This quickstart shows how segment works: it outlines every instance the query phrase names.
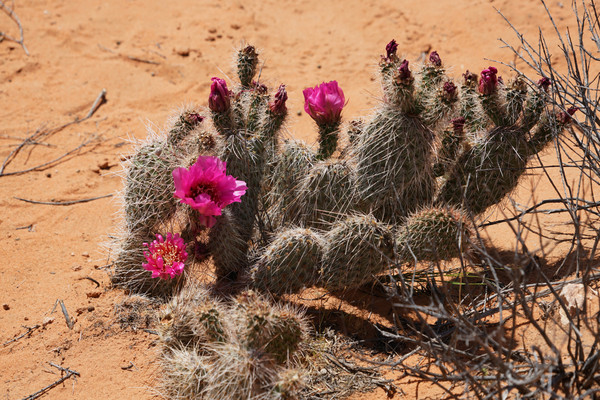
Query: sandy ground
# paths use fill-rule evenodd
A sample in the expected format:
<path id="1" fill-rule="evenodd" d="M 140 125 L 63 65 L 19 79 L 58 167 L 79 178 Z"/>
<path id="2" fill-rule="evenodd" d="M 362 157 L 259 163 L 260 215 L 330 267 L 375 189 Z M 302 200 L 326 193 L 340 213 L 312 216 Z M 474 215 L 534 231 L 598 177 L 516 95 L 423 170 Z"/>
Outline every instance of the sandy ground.
<path id="1" fill-rule="evenodd" d="M 130 150 L 129 138 L 144 138 L 148 127 L 159 130 L 178 107 L 189 104 L 206 106 L 211 76 L 232 77 L 232 52 L 244 42 L 257 46 L 264 62 L 261 79 L 273 88 L 284 82 L 288 87 L 290 116 L 286 134 L 313 141 L 316 133 L 311 120 L 302 110 L 302 88 L 337 79 L 349 102 L 343 114 L 346 120 L 369 113 L 381 94 L 373 72 L 386 43 L 393 38 L 399 43 L 399 54 L 416 63 L 425 53 L 436 49 L 456 79 L 467 69 L 478 72 L 498 59 L 510 64 L 515 58 L 497 39 L 502 37 L 517 46 L 516 38 L 496 8 L 530 39 L 536 41 L 539 26 L 551 32 L 542 4 L 532 0 L 377 1 L 263 0 L 230 1 L 182 0 L 176 2 L 129 0 L 35 0 L 27 2 L 16 0 L 13 7 L 22 24 L 29 57 L 15 42 L 0 41 L 0 160 L 4 160 L 26 137 L 46 128 L 52 132 L 35 145 L 25 146 L 0 178 L 0 398 L 22 399 L 60 378 L 60 372 L 48 362 L 72 368 L 82 375 L 50 390 L 45 399 L 110 399 L 149 398 L 157 369 L 154 336 L 142 330 L 123 329 L 115 319 L 114 307 L 125 295 L 110 288 L 105 267 L 109 254 L 100 246 L 117 224 L 118 203 L 111 198 L 64 206 L 26 203 L 15 197 L 40 201 L 71 201 L 112 194 L 121 189 L 119 159 Z M 554 0 L 548 3 L 561 30 L 569 23 L 570 6 Z M 406 398 L 437 398 L 436 392 L 422 386 L 405 383 Z M 105 88 L 107 101 L 86 121 L 58 129 L 62 125 L 86 116 L 97 96 Z M 94 142 L 60 160 L 27 173 L 12 174 L 56 159 L 91 138 Z M 18 37 L 16 24 L 0 12 L 0 31 Z M 527 179 L 516 198 L 525 203 L 532 201 Z M 500 243 L 510 240 L 510 229 L 499 227 L 493 236 Z M 74 322 L 73 330 L 68 328 L 57 300 L 61 299 Z M 538 182 L 538 197 L 545 194 L 544 182 Z M 362 398 L 384 399 L 381 391 Z M 509 67 L 499 66 L 501 75 L 510 76 Z"/>

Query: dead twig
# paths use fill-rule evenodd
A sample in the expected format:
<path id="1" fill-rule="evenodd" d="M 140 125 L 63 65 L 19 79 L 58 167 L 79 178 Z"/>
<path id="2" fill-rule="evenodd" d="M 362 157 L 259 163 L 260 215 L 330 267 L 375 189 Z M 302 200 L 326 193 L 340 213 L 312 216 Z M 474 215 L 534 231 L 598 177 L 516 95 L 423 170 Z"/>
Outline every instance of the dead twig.
<path id="1" fill-rule="evenodd" d="M 128 59 L 132 61 L 138 62 L 155 65 L 160 65 L 160 63 L 155 61 L 140 58 L 128 55 L 122 54 L 113 50 L 109 49 L 102 45 L 98 44 L 98 46 L 101 50 L 109 52 L 109 53 L 117 55 L 119 57 Z"/>
<path id="2" fill-rule="evenodd" d="M 10 17 L 18 26 L 20 35 L 20 39 L 15 38 L 6 34 L 6 33 L 0 31 L 0 39 L 5 39 L 16 43 L 20 45 L 28 57 L 30 54 L 24 42 L 24 35 L 22 26 L 20 21 L 18 17 L 14 12 L 14 10 L 9 8 L 4 2 L 5 1 L 0 0 L 0 9 Z"/>
<path id="3" fill-rule="evenodd" d="M 78 151 L 82 148 L 94 141 L 96 138 L 95 136 L 85 141 L 75 148 L 52 160 L 27 169 L 6 173 L 0 173 L 0 177 L 14 175 L 18 175 L 48 167 L 61 160 Z"/>
<path id="4" fill-rule="evenodd" d="M 114 195 L 112 194 L 105 195 L 96 197 L 77 200 L 67 201 L 61 201 L 57 202 L 51 201 L 49 202 L 26 199 L 18 197 L 12 197 L 15 199 L 26 202 L 34 204 L 51 205 L 66 206 L 75 204 L 84 203 L 100 199 L 111 197 Z"/>
<path id="5" fill-rule="evenodd" d="M 69 328 L 69 329 L 73 329 L 74 323 L 72 319 L 70 317 L 67 310 L 63 300 L 58 300 L 59 305 L 60 305 L 67 324 Z"/>
<path id="6" fill-rule="evenodd" d="M 106 103 L 106 93 L 107 93 L 106 89 L 102 89 L 102 90 L 99 95 L 98 95 L 86 117 L 83 118 L 83 120 L 89 119 L 96 111 L 102 104 Z"/>
<path id="7" fill-rule="evenodd" d="M 48 163 L 45 163 L 32 168 L 20 171 L 5 173 L 5 168 L 9 165 L 23 148 L 28 145 L 38 145 L 41 138 L 46 138 L 61 131 L 69 126 L 83 122 L 92 117 L 99 107 L 106 102 L 106 90 L 102 88 L 102 90 L 94 102 L 90 110 L 86 116 L 82 118 L 77 117 L 72 121 L 51 129 L 46 129 L 38 128 L 34 133 L 23 140 L 5 159 L 0 167 L 0 176 L 16 175 L 32 171 L 52 164 L 73 153 L 91 142 L 94 138 L 83 143 L 81 145 L 60 157 Z"/>
<path id="8" fill-rule="evenodd" d="M 29 335 L 35 330 L 41 327 L 41 325 L 37 324 L 31 327 L 23 326 L 28 331 L 10 340 L 3 343 L 3 347 L 4 346 L 10 345 L 9 344 L 17 341 L 24 337 Z"/>
<path id="9" fill-rule="evenodd" d="M 79 278 L 78 280 L 83 280 L 85 279 L 89 280 L 95 284 L 96 284 L 96 287 L 100 287 L 100 283 L 96 280 L 90 277 L 86 276 L 86 277 Z"/>
<path id="10" fill-rule="evenodd" d="M 80 373 L 69 368 L 66 368 L 50 362 L 49 364 L 54 367 L 66 373 L 66 374 L 56 381 L 47 386 L 40 390 L 22 399 L 23 400 L 32 400 L 36 399 L 40 397 L 50 390 L 73 376 L 80 377 Z"/>

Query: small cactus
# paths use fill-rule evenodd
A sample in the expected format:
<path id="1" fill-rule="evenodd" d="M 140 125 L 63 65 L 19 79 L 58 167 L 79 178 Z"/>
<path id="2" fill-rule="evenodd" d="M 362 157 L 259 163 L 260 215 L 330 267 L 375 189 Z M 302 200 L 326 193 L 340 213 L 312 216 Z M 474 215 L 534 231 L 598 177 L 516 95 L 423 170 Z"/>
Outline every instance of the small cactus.
<path id="1" fill-rule="evenodd" d="M 161 314 L 159 331 L 160 339 L 167 350 L 184 347 L 194 348 L 200 351 L 207 343 L 226 342 L 231 334 L 227 319 L 227 311 L 224 305 L 212 297 L 206 289 L 191 286 L 185 289 L 171 300 Z"/>
<path id="2" fill-rule="evenodd" d="M 325 237 L 326 245 L 324 252 L 322 283 L 325 287 L 331 290 L 342 290 L 348 288 L 355 288 L 372 281 L 374 276 L 385 271 L 394 256 L 394 239 L 391 227 L 379 221 L 371 215 L 359 215 L 351 216 L 335 223 Z"/>
<path id="3" fill-rule="evenodd" d="M 355 175 L 353 170 L 346 161 L 334 160 L 327 160 L 316 163 L 301 180 L 296 191 L 296 196 L 291 205 L 290 213 L 292 220 L 304 226 L 322 228 L 339 218 L 345 216 L 355 205 Z"/>
<path id="4" fill-rule="evenodd" d="M 159 392 L 168 399 L 173 400 L 192 400 L 201 398 L 207 387 L 209 372 L 212 367 L 209 360 L 200 353 L 195 348 L 175 348 L 171 351 L 161 354 L 160 363 L 162 367 L 162 374 L 159 382 L 160 388 Z"/>
<path id="5" fill-rule="evenodd" d="M 318 282 L 320 268 L 324 245 L 324 240 L 319 234 L 309 229 L 299 228 L 291 228 L 277 234 L 275 239 L 261 255 L 253 269 L 252 278 L 255 286 L 276 295 L 287 293 L 297 292 L 303 288 L 311 286 Z"/>
<path id="6" fill-rule="evenodd" d="M 308 334 L 307 323 L 304 316 L 300 311 L 288 306 L 273 305 L 264 298 L 252 292 L 247 292 L 237 297 L 236 305 L 240 329 L 239 333 L 242 343 L 249 349 L 259 350 L 269 355 L 279 364 L 284 365 L 290 360 Z"/>
<path id="7" fill-rule="evenodd" d="M 448 207 L 425 208 L 410 215 L 400 229 L 397 238 L 397 249 L 400 260 L 404 262 L 449 260 L 462 254 L 468 247 L 469 234 L 471 233 L 470 224 L 465 214 L 459 209 Z"/>

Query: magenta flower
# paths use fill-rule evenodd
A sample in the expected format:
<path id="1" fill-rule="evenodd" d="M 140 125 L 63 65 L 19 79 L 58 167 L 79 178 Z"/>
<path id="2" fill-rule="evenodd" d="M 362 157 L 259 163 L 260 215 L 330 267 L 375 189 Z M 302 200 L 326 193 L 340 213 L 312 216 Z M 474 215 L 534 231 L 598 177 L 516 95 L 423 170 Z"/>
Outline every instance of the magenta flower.
<path id="1" fill-rule="evenodd" d="M 338 85 L 337 81 L 332 81 L 327 83 L 323 83 L 313 88 L 306 88 L 303 92 L 305 100 L 304 109 L 316 122 L 320 126 L 334 125 L 340 122 L 341 116 L 341 111 L 345 104 L 345 98 L 342 90 Z"/>
<path id="2" fill-rule="evenodd" d="M 277 92 L 275 93 L 273 102 L 269 102 L 269 107 L 272 112 L 277 115 L 282 115 L 286 113 L 287 109 L 285 104 L 288 98 L 286 90 L 285 85 L 281 84 L 279 87 Z"/>
<path id="3" fill-rule="evenodd" d="M 178 198 L 183 202 L 199 212 L 201 224 L 210 228 L 216 223 L 214 216 L 221 215 L 221 210 L 226 206 L 234 202 L 240 202 L 247 189 L 246 183 L 226 174 L 226 164 L 216 157 L 206 156 L 200 156 L 197 160 L 189 169 L 183 168 L 176 168 L 172 174 L 174 179 L 175 189 L 174 196 Z"/>
<path id="4" fill-rule="evenodd" d="M 436 67 L 440 67 L 442 64 L 441 58 L 437 52 L 438 51 L 432 51 L 429 56 L 429 60 L 433 66 L 434 65 Z"/>
<path id="5" fill-rule="evenodd" d="M 481 72 L 479 86 L 479 92 L 484 95 L 489 95 L 495 92 L 498 81 L 497 74 L 498 70 L 494 67 L 490 66 L 489 68 L 485 69 Z"/>
<path id="6" fill-rule="evenodd" d="M 182 273 L 185 266 L 185 262 L 188 256 L 183 239 L 177 234 L 168 233 L 165 241 L 162 235 L 158 234 L 156 239 L 151 244 L 143 243 L 149 250 L 143 253 L 148 263 L 143 264 L 144 269 L 152 272 L 152 278 L 170 279 Z"/>
<path id="7" fill-rule="evenodd" d="M 227 111 L 230 107 L 230 93 L 224 80 L 216 77 L 212 77 L 211 91 L 209 97 L 209 108 L 214 112 L 221 113 Z"/>

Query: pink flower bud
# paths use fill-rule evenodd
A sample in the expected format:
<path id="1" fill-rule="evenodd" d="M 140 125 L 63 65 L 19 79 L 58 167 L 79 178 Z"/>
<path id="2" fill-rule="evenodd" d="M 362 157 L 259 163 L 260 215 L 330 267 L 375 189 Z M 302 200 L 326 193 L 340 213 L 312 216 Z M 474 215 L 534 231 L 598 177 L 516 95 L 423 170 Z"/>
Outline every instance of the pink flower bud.
<path id="1" fill-rule="evenodd" d="M 268 90 L 267 86 L 261 83 L 256 81 L 252 81 L 252 88 L 257 92 L 261 94 L 265 94 L 269 91 Z"/>
<path id="2" fill-rule="evenodd" d="M 398 46 L 398 45 L 394 39 L 393 40 L 389 42 L 386 46 L 386 50 L 387 58 L 388 60 L 392 60 L 393 57 L 396 57 L 396 53 Z"/>
<path id="3" fill-rule="evenodd" d="M 338 85 L 337 81 L 332 81 L 327 83 L 323 83 L 313 88 L 306 88 L 303 92 L 305 100 L 304 108 L 306 113 L 310 115 L 316 122 L 320 126 L 331 125 L 339 123 L 341 116 L 341 111 L 345 104 L 345 99 L 343 91 Z"/>
<path id="4" fill-rule="evenodd" d="M 285 104 L 288 98 L 287 92 L 283 84 L 279 86 L 279 90 L 275 93 L 273 101 L 269 103 L 269 107 L 272 112 L 277 115 L 282 115 L 286 113 L 287 109 Z"/>
<path id="5" fill-rule="evenodd" d="M 546 92 L 547 92 L 549 88 L 551 85 L 551 81 L 550 79 L 546 77 L 542 77 L 537 83 L 540 88 Z"/>
<path id="6" fill-rule="evenodd" d="M 479 92 L 484 95 L 489 95 L 495 92 L 498 81 L 497 76 L 497 68 L 490 66 L 489 68 L 485 69 L 481 72 L 481 76 L 479 84 Z"/>
<path id="7" fill-rule="evenodd" d="M 429 61 L 436 67 L 440 67 L 442 64 L 441 58 L 437 52 L 438 51 L 434 51 L 430 53 L 429 57 Z"/>
<path id="8" fill-rule="evenodd" d="M 453 129 L 456 134 L 462 134 L 464 129 L 464 126 L 467 120 L 463 117 L 457 117 L 459 118 L 452 119 L 451 122 L 453 126 Z"/>
<path id="9" fill-rule="evenodd" d="M 448 81 L 443 84 L 443 95 L 442 95 L 444 99 L 451 102 L 452 101 L 456 100 L 458 94 L 456 85 L 452 82 Z"/>
<path id="10" fill-rule="evenodd" d="M 230 93 L 224 80 L 216 77 L 212 77 L 211 92 L 209 96 L 209 108 L 214 112 L 221 113 L 229 110 L 230 106 Z"/>
<path id="11" fill-rule="evenodd" d="M 199 115 L 198 113 L 192 112 L 188 112 L 184 117 L 186 122 L 193 126 L 195 126 L 201 123 L 204 119 L 204 117 Z"/>
<path id="12" fill-rule="evenodd" d="M 473 88 L 477 86 L 478 78 L 476 74 L 472 73 L 468 70 L 463 74 L 464 79 L 465 83 L 464 81 L 465 86 Z"/>
<path id="13" fill-rule="evenodd" d="M 397 83 L 406 84 L 410 84 L 413 80 L 411 72 L 409 68 L 409 63 L 407 59 L 403 60 L 399 68 L 398 69 L 395 79 Z"/>
<path id="14" fill-rule="evenodd" d="M 576 107 L 571 107 L 565 112 L 562 111 L 557 114 L 557 118 L 560 123 L 565 125 L 571 122 L 572 120 L 572 115 L 579 109 Z"/>

